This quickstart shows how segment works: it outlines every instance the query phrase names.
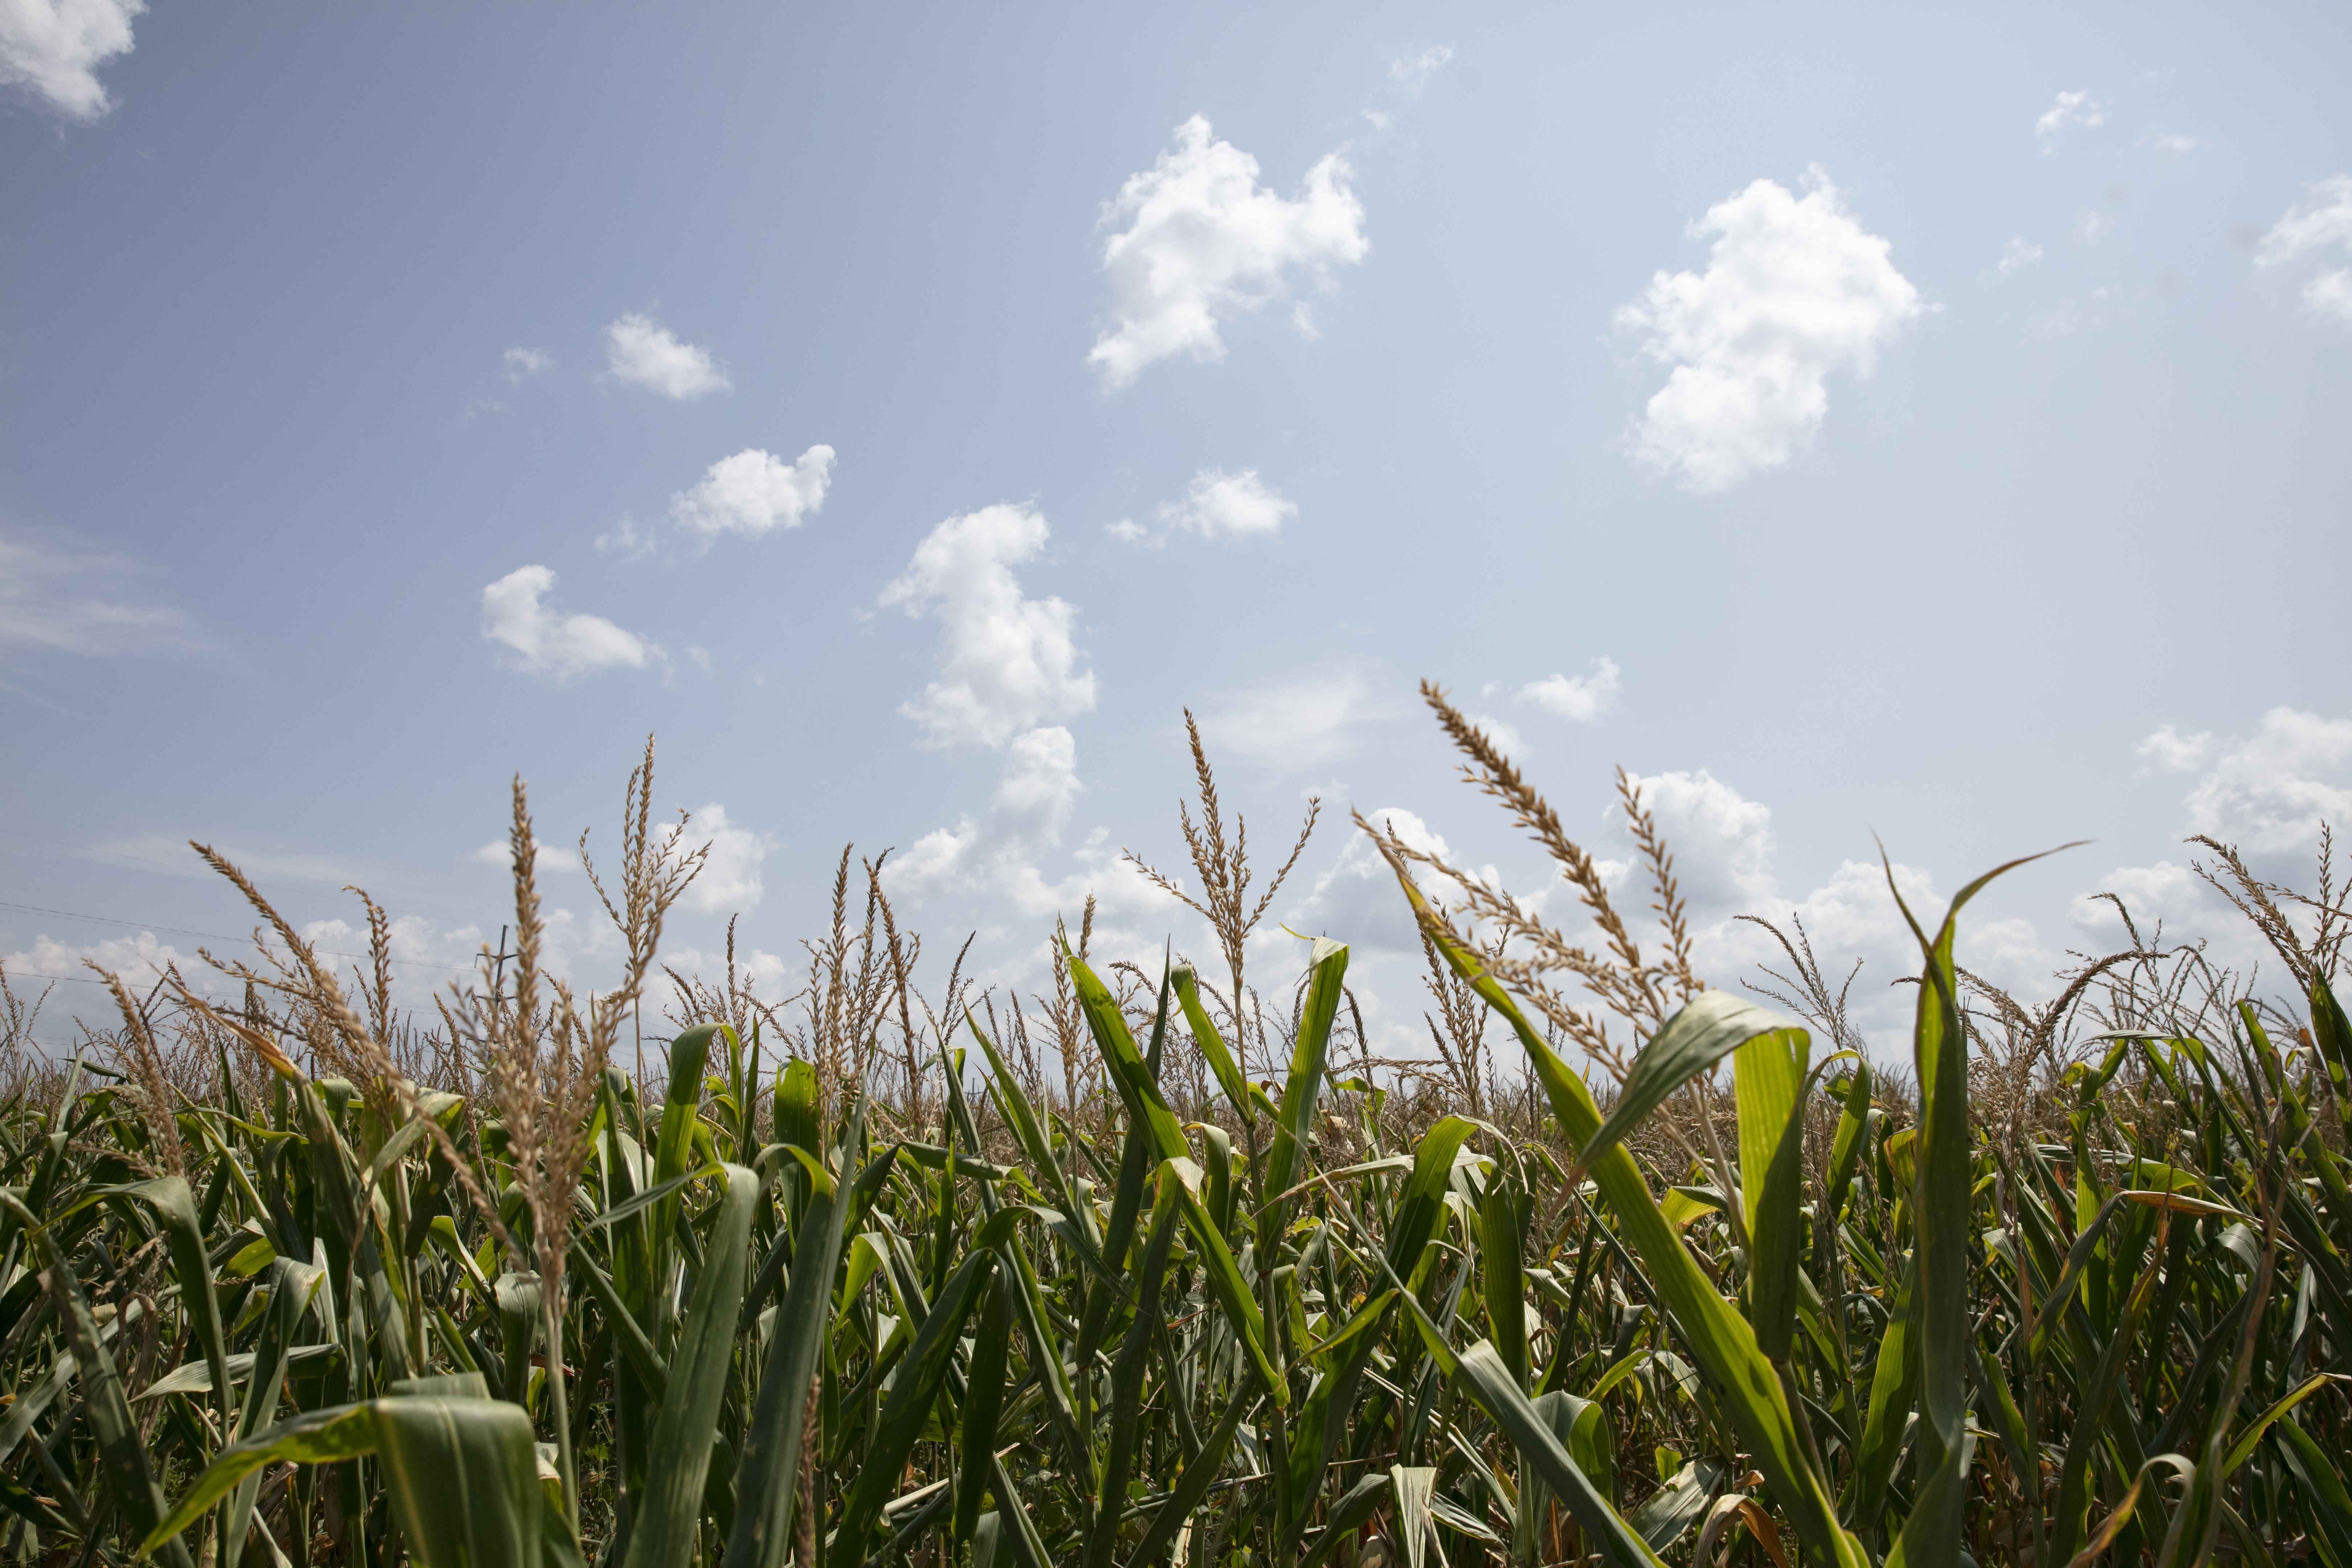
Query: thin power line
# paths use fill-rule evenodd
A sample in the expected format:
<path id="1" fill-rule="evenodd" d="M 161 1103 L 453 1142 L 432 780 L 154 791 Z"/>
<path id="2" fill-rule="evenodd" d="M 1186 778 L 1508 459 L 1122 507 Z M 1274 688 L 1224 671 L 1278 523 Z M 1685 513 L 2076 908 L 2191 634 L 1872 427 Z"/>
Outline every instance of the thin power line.
<path id="1" fill-rule="evenodd" d="M 215 941 L 244 942 L 267 952 L 267 945 L 249 936 L 238 936 L 82 913 L 0 900 L 0 908 L 124 927 L 146 931 L 183 935 Z M 464 973 L 473 973 L 472 966 L 449 965 L 420 960 L 401 960 L 403 963 Z M 318 950 L 319 954 L 370 963 L 373 955 Z M 25 978 L 79 980 L 77 976 L 28 976 Z"/>

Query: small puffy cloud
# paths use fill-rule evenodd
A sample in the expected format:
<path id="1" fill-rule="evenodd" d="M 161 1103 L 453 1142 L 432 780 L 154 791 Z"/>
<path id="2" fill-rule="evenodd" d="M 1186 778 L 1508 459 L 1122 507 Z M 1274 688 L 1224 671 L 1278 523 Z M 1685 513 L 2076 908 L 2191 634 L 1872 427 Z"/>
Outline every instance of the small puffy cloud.
<path id="1" fill-rule="evenodd" d="M 1199 716 L 1202 731 L 1214 756 L 1230 753 L 1244 763 L 1275 767 L 1321 767 L 1352 754 L 1365 724 L 1392 716 L 1391 710 L 1362 671 L 1348 666 L 1325 666 L 1223 696 Z"/>
<path id="2" fill-rule="evenodd" d="M 1103 268 L 1109 282 L 1111 322 L 1087 355 L 1108 390 L 1129 386 L 1150 364 L 1181 353 L 1204 363 L 1221 359 L 1225 351 L 1218 322 L 1260 307 L 1285 292 L 1294 276 L 1326 278 L 1334 266 L 1359 263 L 1369 251 L 1362 205 L 1349 187 L 1350 170 L 1339 153 L 1328 154 L 1310 169 L 1298 196 L 1287 198 L 1259 184 L 1256 159 L 1213 136 L 1208 120 L 1196 115 L 1177 129 L 1175 147 L 1162 153 L 1153 167 L 1130 176 L 1104 211 Z"/>
<path id="3" fill-rule="evenodd" d="M 611 527 L 593 537 L 593 546 L 600 553 L 615 553 L 625 559 L 632 559 L 650 553 L 656 547 L 656 537 L 653 529 L 638 522 L 632 514 L 624 513 Z"/>
<path id="4" fill-rule="evenodd" d="M 95 75 L 97 68 L 113 58 L 129 53 L 133 46 L 131 21 L 147 9 L 142 0 L 0 0 L 0 84 L 26 92 L 68 119 L 87 121 L 101 117 L 112 107 L 105 89 Z"/>
<path id="5" fill-rule="evenodd" d="M 577 872 L 581 868 L 577 851 L 558 844 L 541 842 L 534 845 L 533 869 L 537 874 Z M 510 869 L 512 863 L 511 846 L 506 838 L 500 838 L 483 845 L 472 853 L 471 858 L 480 864 L 496 868 L 502 871 Z"/>
<path id="6" fill-rule="evenodd" d="M 2210 768 L 2199 778 L 2185 801 L 2190 831 L 2242 847 L 2250 856 L 2301 855 L 2316 847 L 2323 821 L 2332 826 L 2352 824 L 2352 721 L 2333 720 L 2280 705 L 2264 713 L 2253 735 L 2221 747 Z"/>
<path id="7" fill-rule="evenodd" d="M 660 656 L 658 647 L 599 616 L 559 613 L 545 602 L 556 580 L 551 568 L 528 563 L 482 589 L 482 636 L 512 651 L 518 669 L 562 680 L 608 668 L 643 668 Z"/>
<path id="8" fill-rule="evenodd" d="M 630 312 L 614 321 L 607 328 L 608 370 L 614 378 L 674 400 L 688 400 L 731 388 L 731 381 L 704 348 L 680 342 L 674 334 L 645 314 Z"/>
<path id="9" fill-rule="evenodd" d="M 2084 208 L 2078 213 L 2075 228 L 2077 237 L 2084 246 L 2096 245 L 2114 230 L 2117 217 L 2112 210 L 2097 208 Z"/>
<path id="10" fill-rule="evenodd" d="M 1440 44 L 1427 47 L 1409 56 L 1401 57 L 1391 61 L 1387 74 L 1391 81 L 1408 88 L 1417 87 L 1430 76 L 1448 64 L 1454 54 L 1451 47 Z"/>
<path id="11" fill-rule="evenodd" d="M 2036 120 L 2034 133 L 2046 146 L 2069 128 L 2095 129 L 2105 124 L 2106 105 L 2092 98 L 2087 89 L 2060 90 L 2050 108 Z"/>
<path id="12" fill-rule="evenodd" d="M 119 974 L 136 988 L 151 984 L 174 964 L 192 981 L 209 972 L 209 966 L 193 952 L 184 952 L 150 931 L 141 931 L 134 935 L 109 938 L 88 943 L 68 942 L 42 933 L 30 948 L 9 953 L 0 961 L 15 984 L 29 979 L 95 979 L 85 966 L 86 960 Z"/>
<path id="13" fill-rule="evenodd" d="M 1070 731 L 1059 725 L 1031 730 L 1015 738 L 1009 745 L 994 803 L 1001 818 L 1030 836 L 1058 845 L 1082 787 L 1076 773 L 1075 740 Z"/>
<path id="14" fill-rule="evenodd" d="M 688 852 L 706 845 L 709 847 L 702 867 L 682 901 L 688 910 L 709 914 L 748 913 L 757 908 L 764 892 L 762 871 L 763 860 L 777 844 L 772 837 L 732 821 L 722 805 L 712 802 L 693 812 L 683 827 L 674 822 L 660 831 L 663 839 L 677 841 Z"/>
<path id="15" fill-rule="evenodd" d="M 2213 751 L 2213 736 L 2206 731 L 2183 736 L 2172 723 L 2163 724 L 2134 748 L 2134 755 L 2147 770 L 2172 772 L 2190 772 L 2201 765 Z"/>
<path id="16" fill-rule="evenodd" d="M 543 373 L 552 365 L 552 357 L 542 351 L 525 347 L 511 347 L 503 352 L 502 362 L 506 377 L 509 382 L 518 384 Z"/>
<path id="17" fill-rule="evenodd" d="M 2176 155 L 2184 155 L 2196 150 L 2200 143 L 2197 138 L 2183 133 L 2154 132 L 2147 139 L 2147 144 L 2157 150 Z"/>
<path id="18" fill-rule="evenodd" d="M 1298 514 L 1299 507 L 1265 484 L 1253 468 L 1231 475 L 1220 469 L 1202 469 L 1194 476 L 1183 499 L 1160 504 L 1157 516 L 1164 528 L 1189 531 L 1212 539 L 1272 534 Z"/>
<path id="19" fill-rule="evenodd" d="M 1496 747 L 1507 755 L 1523 761 L 1528 752 L 1524 737 L 1517 726 L 1507 721 L 1484 712 L 1468 715 L 1474 726 L 1485 733 Z"/>
<path id="20" fill-rule="evenodd" d="M 2021 271 L 2040 263 L 2044 254 L 2042 247 L 2021 237 L 2012 237 L 2005 247 L 1995 268 L 1995 277 L 2004 280 Z"/>
<path id="21" fill-rule="evenodd" d="M 2352 326 L 2352 266 L 2328 266 L 2331 261 L 2352 261 L 2352 174 L 2338 174 L 2312 184 L 2305 200 L 2289 210 L 2260 241 L 2254 258 L 2256 268 L 2267 270 L 2316 259 L 2322 264 L 2305 282 L 2300 294 L 2307 310 L 2324 319 Z"/>
<path id="22" fill-rule="evenodd" d="M 1123 518 L 1105 525 L 1105 531 L 1110 537 L 1122 542 L 1141 547 L 1158 548 L 1164 541 L 1146 527 L 1129 518 Z"/>
<path id="23" fill-rule="evenodd" d="M 832 447 L 820 444 L 807 448 L 790 465 L 764 449 L 747 449 L 711 464 L 701 480 L 691 489 L 673 497 L 670 515 L 679 525 L 708 538 L 729 532 L 758 537 L 776 528 L 795 529 L 822 508 L 835 455 Z"/>
<path id="24" fill-rule="evenodd" d="M 176 608 L 141 603 L 127 590 L 147 569 L 125 555 L 109 552 L 78 550 L 21 535 L 0 533 L 0 649 L 17 647 L 97 657 L 151 653 L 195 646 L 200 643 L 187 616 Z"/>
<path id="25" fill-rule="evenodd" d="M 1587 674 L 1572 677 L 1559 673 L 1523 685 L 1517 694 L 1517 701 L 1534 705 L 1557 717 L 1585 724 L 1595 721 L 1613 708 L 1621 689 L 1621 669 L 1612 657 L 1595 657 Z"/>
<path id="26" fill-rule="evenodd" d="M 1889 240 L 1864 231 L 1819 169 L 1809 172 L 1802 198 L 1766 178 L 1715 205 L 1691 230 L 1694 237 L 1716 237 L 1706 272 L 1657 273 L 1642 297 L 1618 309 L 1617 329 L 1642 335 L 1642 353 L 1672 368 L 1665 386 L 1651 399 L 1629 442 L 1633 456 L 1700 494 L 1722 491 L 1760 470 L 1780 466 L 1814 437 L 1827 411 L 1826 380 L 1834 372 L 1868 377 L 1882 346 L 1923 310 L 1917 289 L 1891 264 Z"/>
<path id="27" fill-rule="evenodd" d="M 1043 515 L 1031 507 L 1003 503 L 945 519 L 918 547 L 905 574 L 884 588 L 879 603 L 940 623 L 941 674 L 899 710 L 923 727 L 923 745 L 937 748 L 974 743 L 1000 749 L 1025 730 L 1091 710 L 1097 697 L 1096 677 L 1082 666 L 1074 636 L 1076 609 L 1059 597 L 1030 598 L 1013 569 L 1040 554 L 1051 531 Z"/>

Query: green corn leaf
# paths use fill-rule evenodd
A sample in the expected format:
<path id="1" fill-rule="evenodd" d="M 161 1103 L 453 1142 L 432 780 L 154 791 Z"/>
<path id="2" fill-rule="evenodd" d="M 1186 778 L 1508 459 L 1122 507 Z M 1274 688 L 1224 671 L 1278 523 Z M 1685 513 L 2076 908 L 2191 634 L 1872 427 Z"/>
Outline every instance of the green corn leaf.
<path id="1" fill-rule="evenodd" d="M 1098 1490 L 1101 1499 L 1085 1550 L 1084 1568 L 1109 1568 L 1126 1500 L 1129 1473 L 1144 1417 L 1145 1376 L 1152 1345 L 1151 1327 L 1159 1321 L 1162 1283 L 1180 1216 L 1177 1205 L 1160 1205 L 1138 1273 L 1139 1288 L 1136 1321 L 1112 1366 L 1107 1415 L 1110 1424 L 1109 1443 Z"/>
<path id="2" fill-rule="evenodd" d="M 1201 1004 L 1195 971 L 1189 964 L 1177 966 L 1171 973 L 1171 982 L 1188 1027 L 1229 1104 L 1246 1124 L 1255 1120 L 1256 1110 L 1249 1087 L 1232 1053 Z"/>
<path id="3" fill-rule="evenodd" d="M 1396 1537 L 1402 1547 L 1407 1568 L 1422 1568 L 1433 1530 L 1430 1512 L 1438 1472 L 1434 1467 L 1412 1467 L 1391 1466 L 1389 1476 L 1393 1501 Z"/>
<path id="4" fill-rule="evenodd" d="M 1298 1563 L 1297 1568 L 1318 1568 L 1331 1558 L 1342 1542 L 1352 1539 L 1357 1531 L 1371 1519 L 1389 1494 L 1391 1484 L 1390 1475 L 1374 1473 L 1364 1476 L 1331 1507 L 1325 1528 L 1318 1533 Z"/>
<path id="5" fill-rule="evenodd" d="M 1809 1461 L 1779 1375 L 1760 1351 L 1751 1328 L 1717 1292 L 1656 1204 L 1631 1155 L 1612 1145 L 1591 1163 L 1590 1171 L 1603 1200 L 1617 1215 L 1624 1241 L 1648 1268 L 1651 1287 L 1670 1314 L 1810 1552 L 1839 1568 L 1866 1568 L 1861 1547 L 1838 1521 L 1824 1482 Z M 1445 963 L 1512 1026 L 1566 1136 L 1580 1150 L 1594 1144 L 1602 1120 L 1587 1087 L 1565 1065 L 1491 974 L 1446 937 L 1409 878 L 1400 874 L 1400 886 Z"/>
<path id="6" fill-rule="evenodd" d="M 1166 1501 L 1160 1508 L 1140 1542 L 1128 1560 L 1126 1568 L 1154 1568 L 1166 1554 L 1188 1518 L 1202 1505 L 1232 1448 L 1240 1426 L 1261 1397 L 1246 1371 L 1238 1382 L 1216 1426 L 1203 1438 L 1199 1452 L 1185 1465 Z"/>
<path id="7" fill-rule="evenodd" d="M 1005 1211 L 989 1220 L 921 1323 L 895 1373 L 892 1387 L 835 1532 L 835 1550 L 860 1554 L 897 1486 L 901 1468 L 919 1437 L 943 1385 L 966 1319 L 997 1263 L 992 1248 L 1010 1231 L 1019 1211 Z"/>
<path id="8" fill-rule="evenodd" d="M 651 1450 L 659 1459 L 650 1468 L 628 1544 L 625 1568 L 684 1568 L 695 1552 L 707 1480 L 731 1364 L 733 1336 L 746 1281 L 751 1226 L 760 1189 L 759 1177 L 749 1168 L 730 1163 L 719 1166 L 719 1200 L 698 1278 L 669 1363 L 669 1384 L 657 1411 Z"/>
<path id="9" fill-rule="evenodd" d="M 1968 1283 L 1973 1222 L 1972 1138 L 1969 1121 L 1966 1023 L 1961 1012 L 1954 952 L 1958 916 L 1968 902 L 1995 878 L 2039 856 L 2010 862 L 1971 881 L 1957 894 L 1933 939 L 1917 925 L 1888 870 L 1888 884 L 1922 951 L 1924 963 L 1916 1012 L 1914 1058 L 1920 1100 L 1919 1139 L 1913 1201 L 1916 1242 L 1914 1323 L 1918 1335 L 1919 1447 L 1917 1493 L 1889 1562 L 1891 1568 L 1956 1568 L 1960 1555 L 1968 1446 L 1963 1428 L 1970 1347 Z"/>
<path id="10" fill-rule="evenodd" d="M 818 1118 L 819 1087 L 814 1065 L 794 1056 L 778 1069 L 774 1091 L 774 1132 L 779 1142 L 821 1154 Z"/>
<path id="11" fill-rule="evenodd" d="M 1603 1560 L 1618 1568 L 1655 1568 L 1661 1561 L 1579 1465 L 1490 1343 L 1481 1341 L 1460 1352 L 1455 1375 L 1462 1388 L 1489 1415 L 1518 1450 L 1528 1474 L 1539 1477 L 1550 1493 L 1567 1506 Z"/>
<path id="12" fill-rule="evenodd" d="M 1160 1165 L 1159 1203 L 1179 1205 L 1200 1253 L 1210 1287 L 1257 1373 L 1278 1407 L 1287 1404 L 1287 1394 L 1275 1372 L 1265 1347 L 1265 1323 L 1224 1237 L 1185 1179 L 1191 1161 L 1169 1160 Z"/>
<path id="13" fill-rule="evenodd" d="M 1638 1053 L 1614 1110 L 1580 1146 L 1577 1165 L 1588 1170 L 1676 1091 L 1756 1037 L 1784 1029 L 1803 1035 L 1776 1014 L 1727 991 L 1706 991 L 1679 1009 Z"/>
<path id="14" fill-rule="evenodd" d="M 530 1418 L 519 1405 L 488 1399 L 407 1397 L 379 1400 L 369 1407 L 384 1489 L 394 1501 L 406 1544 L 421 1568 L 539 1568 L 543 1552 L 542 1512 L 546 1508 Z"/>
<path id="15" fill-rule="evenodd" d="M 1794 1323 L 1802 1232 L 1803 1110 L 1808 1077 L 1809 1038 L 1802 1029 L 1780 1028 L 1752 1037 L 1732 1053 L 1738 1127 L 1741 1193 L 1749 1247 L 1749 1316 L 1764 1355 L 1777 1363 L 1788 1359 Z"/>
<path id="16" fill-rule="evenodd" d="M 168 1176 L 106 1189 L 102 1195 L 132 1199 L 150 1207 L 163 1229 L 184 1303 L 192 1309 L 198 1342 L 211 1373 L 214 1385 L 227 1398 L 226 1342 L 200 1221 L 191 1189 L 182 1177 Z"/>
<path id="17" fill-rule="evenodd" d="M 143 1539 L 140 1551 L 152 1553 L 190 1525 L 246 1477 L 268 1466 L 286 1462 L 307 1464 L 332 1463 L 367 1455 L 374 1451 L 376 1437 L 373 1403 L 363 1402 L 327 1407 L 306 1413 L 221 1450 L 173 1510 Z"/>
<path id="18" fill-rule="evenodd" d="M 1065 945 L 1070 977 L 1095 1042 L 1128 1112 L 1130 1127 L 1146 1130 L 1160 1161 L 1190 1157 L 1179 1122 L 1161 1096 L 1151 1070 L 1135 1044 L 1116 999 L 1087 963 Z"/>
<path id="19" fill-rule="evenodd" d="M 998 1426 L 1003 1404 L 1011 1335 L 1012 1312 L 1007 1281 L 1000 1269 L 986 1285 L 967 1379 L 959 1440 L 958 1493 L 953 1538 L 957 1542 L 977 1542 L 982 1501 L 987 1489 L 985 1480 L 995 1452 Z M 975 1548 L 975 1561 L 982 1556 Z"/>
<path id="20" fill-rule="evenodd" d="M 45 1261 L 48 1289 L 79 1377 L 84 1415 L 97 1441 L 100 1464 L 117 1507 L 135 1533 L 158 1537 L 149 1550 L 163 1549 L 173 1568 L 191 1568 L 192 1557 L 175 1532 L 158 1532 L 156 1522 L 165 1515 L 165 1499 L 152 1468 L 118 1371 L 86 1294 L 49 1226 L 43 1224 L 11 1193 L 4 1201 L 33 1238 Z"/>
<path id="21" fill-rule="evenodd" d="M 1825 1227 L 1834 1225 L 1844 1209 L 1846 1197 L 1858 1164 L 1871 1114 L 1872 1071 L 1866 1060 L 1856 1062 L 1834 1134 L 1822 1213 Z"/>
<path id="22" fill-rule="evenodd" d="M 1045 1189 L 1066 1211 L 1076 1207 L 1060 1163 L 1055 1159 L 1049 1141 L 1028 1098 L 997 1048 L 980 1026 L 977 1016 L 967 1007 L 966 1020 L 972 1037 L 979 1042 L 990 1065 L 994 1092 L 1024 1153 L 1046 1185 Z"/>
<path id="23" fill-rule="evenodd" d="M 789 1553 L 797 1478 L 806 1430 L 811 1385 L 817 1373 L 833 1318 L 833 1290 L 847 1221 L 860 1182 L 852 1179 L 847 1162 L 863 1147 L 866 1100 L 861 1092 L 850 1111 L 840 1148 L 844 1167 L 832 1189 L 813 1194 L 801 1224 L 788 1286 L 770 1335 L 759 1388 L 735 1475 L 736 1509 L 723 1568 L 779 1568 Z"/>
<path id="24" fill-rule="evenodd" d="M 1321 1088 L 1330 1033 L 1341 998 L 1349 952 L 1346 945 L 1318 937 L 1310 954 L 1310 977 L 1279 1107 L 1275 1140 L 1267 1156 L 1266 1188 L 1274 1194 L 1286 1193 L 1297 1180 L 1311 1139 L 1314 1114 Z"/>
<path id="25" fill-rule="evenodd" d="M 1481 1200 L 1479 1263 L 1484 1303 L 1494 1346 L 1523 1390 L 1529 1381 L 1529 1352 L 1525 1313 L 1525 1283 L 1523 1268 L 1528 1197 L 1517 1176 L 1507 1166 L 1498 1166 Z"/>

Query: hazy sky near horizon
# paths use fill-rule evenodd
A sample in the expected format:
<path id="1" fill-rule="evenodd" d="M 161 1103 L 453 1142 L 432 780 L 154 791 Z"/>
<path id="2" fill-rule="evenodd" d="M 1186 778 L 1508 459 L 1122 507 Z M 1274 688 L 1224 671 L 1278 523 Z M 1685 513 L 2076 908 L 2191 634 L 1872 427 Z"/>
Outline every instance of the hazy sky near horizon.
<path id="1" fill-rule="evenodd" d="M 2076 837 L 2095 841 L 2010 877 L 1963 927 L 1962 963 L 2037 994 L 2072 951 L 2120 944 L 2100 890 L 2238 961 L 2251 951 L 2188 868 L 2201 832 L 2305 882 L 2321 826 L 2351 807 L 2352 13 L 2325 5 L 1775 8 L 1336 5 L 1016 8 L 251 7 L 17 0 L 0 5 L 0 705 L 7 728 L 0 955 L 11 976 L 68 975 L 89 954 L 139 975 L 250 921 L 184 843 L 217 842 L 331 947 L 358 951 L 356 882 L 391 908 L 417 997 L 499 930 L 508 778 L 526 776 L 543 838 L 614 850 L 622 780 L 649 730 L 660 738 L 657 792 L 715 851 L 670 940 L 674 963 L 709 964 L 730 916 L 768 995 L 792 991 L 843 843 L 892 854 L 891 890 L 935 984 L 965 934 L 989 983 L 1036 990 L 1053 923 L 1097 894 L 1099 956 L 1211 955 L 1198 925 L 1120 863 L 1123 846 L 1175 868 L 1188 705 L 1268 868 L 1315 794 L 1324 819 L 1269 918 L 1351 942 L 1367 1014 L 1390 1049 L 1420 1049 L 1418 955 L 1399 897 L 1345 818 L 1352 805 L 1572 915 L 1537 853 L 1459 781 L 1414 685 L 1433 678 L 1495 729 L 1596 855 L 1627 860 L 1611 769 L 1636 774 L 1676 850 L 1710 975 L 1732 984 L 1761 952 L 1740 911 L 1803 919 L 1885 1045 L 1899 1041 L 1909 955 L 1872 836 L 1931 903 L 1997 861 Z M 547 857 L 560 956 L 593 984 L 613 951 L 585 879 Z M 68 980 L 42 1021 L 58 1041 L 103 994 Z M 1304 955 L 1276 932 L 1254 961 L 1276 987 Z"/>

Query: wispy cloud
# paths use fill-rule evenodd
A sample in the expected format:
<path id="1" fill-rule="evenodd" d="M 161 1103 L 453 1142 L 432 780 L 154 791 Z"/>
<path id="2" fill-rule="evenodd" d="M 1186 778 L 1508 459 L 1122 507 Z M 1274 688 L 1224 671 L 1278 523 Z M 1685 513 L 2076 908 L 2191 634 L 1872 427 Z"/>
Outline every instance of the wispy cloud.
<path id="1" fill-rule="evenodd" d="M 20 533 L 0 533 L 0 651 L 9 647 L 41 648 L 91 657 L 148 654 L 198 646 L 200 641 L 189 618 L 180 609 L 144 602 L 131 590 L 151 571 L 142 563 L 117 552 L 80 549 Z"/>
<path id="2" fill-rule="evenodd" d="M 2060 90 L 2051 106 L 2036 121 L 2033 132 L 2044 144 L 2045 153 L 2063 132 L 2072 128 L 2087 130 L 2099 128 L 2105 123 L 2107 105 L 2093 98 L 2087 89 Z"/>
<path id="3" fill-rule="evenodd" d="M 2305 200 L 2290 209 L 2258 243 L 2254 264 L 2261 269 L 2277 268 L 2318 258 L 2322 265 L 2305 282 L 2300 297 L 2313 314 L 2344 324 L 2352 324 L 2352 267 L 2326 265 L 2328 261 L 2352 260 L 2352 174 L 2340 173 L 2311 184 Z"/>
<path id="4" fill-rule="evenodd" d="M 511 347 L 503 352 L 502 361 L 505 376 L 511 383 L 518 384 L 545 372 L 554 363 L 551 355 L 540 350 L 525 347 Z"/>

